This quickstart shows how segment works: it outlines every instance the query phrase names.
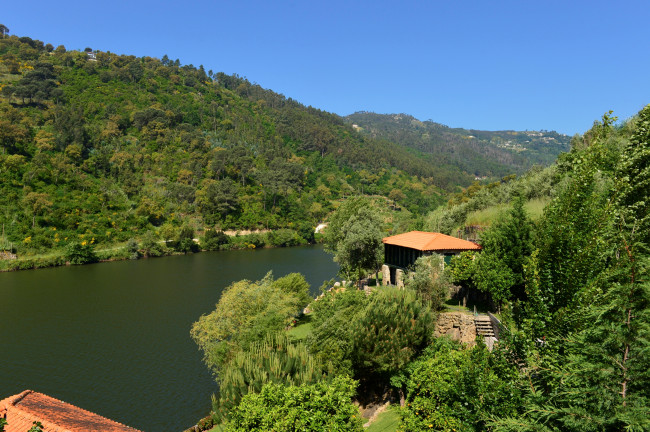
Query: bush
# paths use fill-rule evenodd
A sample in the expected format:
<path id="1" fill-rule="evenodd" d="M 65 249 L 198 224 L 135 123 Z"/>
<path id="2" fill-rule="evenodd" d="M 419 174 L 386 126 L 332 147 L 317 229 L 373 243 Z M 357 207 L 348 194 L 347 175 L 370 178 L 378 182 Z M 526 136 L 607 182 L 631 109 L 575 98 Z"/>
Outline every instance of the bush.
<path id="1" fill-rule="evenodd" d="M 203 250 L 212 251 L 223 249 L 222 245 L 226 245 L 230 243 L 230 237 L 220 230 L 207 230 L 204 235 L 204 239 L 202 245 Z"/>
<path id="2" fill-rule="evenodd" d="M 286 328 L 296 315 L 305 305 L 306 283 L 302 277 L 289 275 L 274 282 L 270 272 L 265 278 L 257 282 L 243 280 L 232 284 L 223 292 L 215 310 L 209 314 L 202 316 L 192 327 L 191 336 L 204 352 L 206 364 L 217 373 L 239 352 L 247 349 L 253 343 L 262 340 L 269 334 L 281 331 Z"/>
<path id="3" fill-rule="evenodd" d="M 293 386 L 272 383 L 265 385 L 259 394 L 250 394 L 244 397 L 242 401 L 234 411 L 231 420 L 226 427 L 226 432 L 260 432 L 265 431 L 285 432 L 304 431 L 327 432 L 333 431 L 344 432 L 363 432 L 362 422 L 358 409 L 353 405 L 351 399 L 355 393 L 356 384 L 350 377 L 337 377 L 331 383 L 323 382 L 309 385 Z"/>
<path id="4" fill-rule="evenodd" d="M 486 430 L 486 421 L 495 416 L 506 417 L 518 415 L 521 404 L 521 393 L 517 385 L 517 369 L 507 362 L 500 351 L 490 353 L 484 345 L 480 344 L 471 349 L 464 349 L 457 343 L 453 343 L 446 338 L 440 338 L 416 361 L 407 367 L 407 402 L 401 412 L 402 418 L 400 430 L 410 432 L 426 430 L 461 431 L 475 431 Z"/>
<path id="5" fill-rule="evenodd" d="M 352 364 L 353 340 L 354 335 L 351 323 L 355 321 L 356 317 L 364 308 L 368 301 L 364 291 L 348 289 L 343 291 L 326 291 L 322 297 L 311 303 L 312 331 L 307 340 L 310 352 L 314 355 L 330 369 L 337 373 L 344 374 L 353 374 Z"/>
<path id="6" fill-rule="evenodd" d="M 267 235 L 268 243 L 272 246 L 281 247 L 285 247 L 301 245 L 308 243 L 295 231 L 290 229 L 279 229 L 269 232 Z"/>
<path id="7" fill-rule="evenodd" d="M 140 255 L 138 247 L 139 246 L 137 240 L 133 239 L 130 239 L 127 243 L 125 247 L 125 249 L 128 254 L 129 259 L 139 259 Z"/>
<path id="8" fill-rule="evenodd" d="M 66 247 L 65 254 L 65 258 L 72 264 L 76 265 L 97 262 L 98 258 L 94 250 L 94 247 L 88 242 L 84 241 L 80 243 L 76 242 L 71 243 Z"/>
<path id="9" fill-rule="evenodd" d="M 141 249 L 144 256 L 149 257 L 158 257 L 164 255 L 166 247 L 161 244 L 153 233 L 154 232 L 148 231 L 143 237 L 141 243 Z"/>
<path id="10" fill-rule="evenodd" d="M 432 309 L 439 310 L 443 307 L 444 302 L 450 290 L 450 284 L 447 280 L 443 272 L 443 258 L 439 255 L 435 254 L 430 256 L 424 256 L 417 259 L 405 283 L 406 288 L 414 291 L 425 301 L 430 302 Z"/>
<path id="11" fill-rule="evenodd" d="M 178 233 L 176 241 L 174 243 L 174 247 L 176 251 L 185 253 L 192 252 L 198 252 L 199 248 L 198 244 L 194 240 L 194 233 L 193 229 L 187 226 L 182 226 Z"/>
<path id="12" fill-rule="evenodd" d="M 414 291 L 392 288 L 387 288 L 375 292 L 367 305 L 352 325 L 352 331 L 354 335 L 354 363 L 356 371 L 363 371 L 370 374 L 379 373 L 393 374 L 410 362 L 427 345 L 432 333 L 435 320 L 428 303 L 421 301 Z"/>
<path id="13" fill-rule="evenodd" d="M 219 400 L 213 400 L 213 411 L 222 418 L 228 418 L 232 409 L 237 406 L 244 396 L 251 393 L 259 393 L 264 385 L 268 383 L 276 383 L 293 386 L 318 382 L 324 377 L 324 372 L 321 366 L 309 353 L 306 346 L 299 342 L 292 342 L 286 332 L 282 331 L 275 334 L 267 335 L 265 339 L 250 346 L 245 350 L 238 353 L 227 364 L 220 376 L 219 383 Z"/>

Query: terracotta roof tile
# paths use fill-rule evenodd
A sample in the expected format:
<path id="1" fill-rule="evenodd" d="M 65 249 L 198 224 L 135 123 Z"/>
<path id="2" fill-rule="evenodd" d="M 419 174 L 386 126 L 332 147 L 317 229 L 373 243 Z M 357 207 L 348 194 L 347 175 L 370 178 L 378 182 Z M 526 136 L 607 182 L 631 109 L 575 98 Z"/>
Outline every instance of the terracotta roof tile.
<path id="1" fill-rule="evenodd" d="M 51 397 L 44 394 L 28 390 L 21 393 L 7 398 L 0 401 L 0 416 L 5 416 L 8 423 L 5 428 L 5 432 L 25 432 L 32 427 L 34 421 L 42 422 L 45 432 L 138 432 L 137 430 L 101 416 Z"/>
<path id="2" fill-rule="evenodd" d="M 450 250 L 454 251 L 475 250 L 479 250 L 482 248 L 475 243 L 461 239 L 453 237 L 440 233 L 415 231 L 396 235 L 384 238 L 382 243 L 386 244 L 400 246 L 423 251 L 437 251 Z"/>

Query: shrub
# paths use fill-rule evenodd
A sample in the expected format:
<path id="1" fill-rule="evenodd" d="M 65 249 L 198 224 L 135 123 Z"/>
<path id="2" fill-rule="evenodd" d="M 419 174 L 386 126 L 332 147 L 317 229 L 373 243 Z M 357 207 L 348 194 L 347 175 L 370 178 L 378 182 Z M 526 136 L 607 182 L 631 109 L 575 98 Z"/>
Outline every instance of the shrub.
<path id="1" fill-rule="evenodd" d="M 194 233 L 193 229 L 188 226 L 183 226 L 178 232 L 176 240 L 173 247 L 178 251 L 183 253 L 194 252 L 198 252 L 199 248 L 198 244 L 194 240 Z"/>
<path id="2" fill-rule="evenodd" d="M 499 350 L 491 354 L 484 345 L 480 344 L 471 349 L 464 349 L 457 343 L 453 343 L 446 338 L 439 338 L 418 360 L 406 367 L 407 381 L 407 402 L 401 412 L 402 418 L 400 430 L 410 432 L 426 430 L 461 431 L 475 431 L 486 430 L 486 421 L 497 415 L 505 417 L 517 415 L 521 402 L 521 393 L 517 385 L 517 369 L 507 362 Z"/>
<path id="3" fill-rule="evenodd" d="M 204 235 L 204 239 L 202 245 L 203 250 L 211 251 L 223 249 L 222 246 L 230 243 L 230 237 L 220 230 L 207 230 Z"/>
<path id="4" fill-rule="evenodd" d="M 226 366 L 220 375 L 219 384 L 219 400 L 213 400 L 213 411 L 222 418 L 228 418 L 231 411 L 245 395 L 252 393 L 259 393 L 264 385 L 268 383 L 278 383 L 292 386 L 317 382 L 322 379 L 324 375 L 322 367 L 309 353 L 305 345 L 299 342 L 292 342 L 286 332 L 267 335 L 264 340 L 252 344 L 247 350 L 239 352 Z"/>
<path id="5" fill-rule="evenodd" d="M 129 259 L 137 259 L 141 256 L 140 255 L 138 248 L 138 244 L 137 240 L 133 239 L 130 239 L 127 243 L 125 247 L 127 254 L 128 252 Z"/>
<path id="6" fill-rule="evenodd" d="M 165 247 L 161 244 L 153 233 L 154 232 L 148 231 L 143 237 L 141 243 L 141 249 L 144 256 L 151 257 L 156 257 L 164 255 L 165 251 Z"/>
<path id="7" fill-rule="evenodd" d="M 301 245 L 307 243 L 296 231 L 289 229 L 280 229 L 269 232 L 267 235 L 268 243 L 273 246 L 280 247 L 284 247 Z"/>
<path id="8" fill-rule="evenodd" d="M 363 432 L 362 422 L 358 409 L 352 404 L 351 399 L 355 393 L 356 382 L 348 377 L 336 377 L 331 383 L 321 382 L 309 385 L 293 386 L 271 383 L 264 386 L 259 394 L 250 394 L 244 397 L 238 407 L 234 410 L 231 420 L 226 427 L 227 432 L 264 432 L 268 431 L 283 432 L 304 431 L 327 432 L 333 431 L 342 432 Z"/>
<path id="9" fill-rule="evenodd" d="M 274 281 L 270 272 L 265 278 L 257 282 L 245 280 L 234 283 L 223 292 L 215 310 L 209 314 L 202 316 L 192 327 L 191 336 L 205 353 L 205 361 L 217 374 L 229 360 L 238 352 L 246 349 L 253 343 L 262 340 L 269 334 L 283 330 L 305 305 L 305 294 L 307 284 L 301 276 L 289 276 Z"/>
<path id="10" fill-rule="evenodd" d="M 405 282 L 406 288 L 413 290 L 424 300 L 430 302 L 432 309 L 437 310 L 441 309 L 448 293 L 449 293 L 450 284 L 447 280 L 443 272 L 443 258 L 439 255 L 435 254 L 430 256 L 424 256 L 417 259 L 413 267 L 413 271 L 409 275 Z"/>
<path id="11" fill-rule="evenodd" d="M 310 352 L 314 355 L 330 369 L 338 373 L 345 373 L 352 374 L 353 330 L 351 323 L 355 321 L 356 317 L 364 308 L 368 301 L 364 291 L 349 289 L 342 291 L 326 291 L 322 297 L 311 303 L 312 331 L 307 340 Z"/>
<path id="12" fill-rule="evenodd" d="M 76 242 L 70 243 L 66 248 L 65 253 L 65 257 L 70 263 L 75 265 L 82 264 L 97 262 L 98 258 L 94 250 L 94 247 L 88 242 L 84 241 L 80 243 Z"/>
<path id="13" fill-rule="evenodd" d="M 434 318 L 428 303 L 421 301 L 414 291 L 394 288 L 387 288 L 373 293 L 369 302 L 352 325 L 352 331 L 354 335 L 354 363 L 357 370 L 372 374 L 377 373 L 393 374 L 413 359 L 427 344 L 432 333 Z"/>

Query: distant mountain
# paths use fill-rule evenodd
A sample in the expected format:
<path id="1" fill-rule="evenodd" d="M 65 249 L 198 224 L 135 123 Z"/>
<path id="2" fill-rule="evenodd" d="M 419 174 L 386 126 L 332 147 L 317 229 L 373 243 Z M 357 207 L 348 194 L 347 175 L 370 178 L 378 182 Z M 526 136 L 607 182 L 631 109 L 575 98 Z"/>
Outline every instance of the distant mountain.
<path id="1" fill-rule="evenodd" d="M 387 140 L 410 149 L 435 156 L 435 163 L 440 167 L 448 167 L 469 173 L 479 178 L 488 177 L 500 177 L 514 173 L 522 173 L 534 165 L 549 165 L 554 162 L 558 154 L 570 150 L 570 137 L 553 131 L 486 131 L 471 129 L 453 128 L 431 121 L 421 121 L 407 114 L 379 114 L 368 112 L 358 112 L 346 117 L 346 121 L 362 134 L 377 139 Z"/>

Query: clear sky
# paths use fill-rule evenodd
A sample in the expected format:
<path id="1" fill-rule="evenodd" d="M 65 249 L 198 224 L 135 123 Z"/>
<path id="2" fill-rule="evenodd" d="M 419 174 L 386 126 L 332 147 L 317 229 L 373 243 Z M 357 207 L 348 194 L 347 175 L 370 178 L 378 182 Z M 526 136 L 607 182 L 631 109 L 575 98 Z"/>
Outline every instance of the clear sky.
<path id="1" fill-rule="evenodd" d="M 483 129 L 550 130 L 571 134 L 584 132 L 609 109 L 622 119 L 632 116 L 650 101 L 650 1 L 551 0 L 339 1 L 228 0 L 196 1 L 141 0 L 81 1 L 5 0 L 0 11 L 0 22 L 8 27 L 12 35 L 27 36 L 70 49 L 90 48 L 117 53 L 177 59 L 183 64 L 204 65 L 205 69 L 237 74 L 302 103 L 342 115 L 364 110 L 382 113 L 408 113 L 424 121 L 429 119 L 454 127 Z"/>

